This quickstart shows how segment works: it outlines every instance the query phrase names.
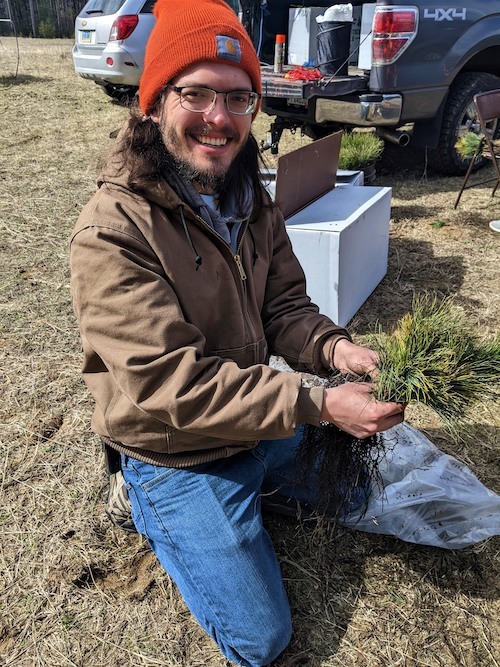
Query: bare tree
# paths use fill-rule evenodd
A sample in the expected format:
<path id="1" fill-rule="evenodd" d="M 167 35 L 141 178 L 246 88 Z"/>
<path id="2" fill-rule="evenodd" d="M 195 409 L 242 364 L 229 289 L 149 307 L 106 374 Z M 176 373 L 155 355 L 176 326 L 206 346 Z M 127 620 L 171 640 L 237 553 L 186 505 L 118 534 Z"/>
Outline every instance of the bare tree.
<path id="1" fill-rule="evenodd" d="M 33 37 L 37 37 L 37 27 L 35 17 L 34 0 L 29 0 L 29 6 L 31 22 L 32 32 Z"/>

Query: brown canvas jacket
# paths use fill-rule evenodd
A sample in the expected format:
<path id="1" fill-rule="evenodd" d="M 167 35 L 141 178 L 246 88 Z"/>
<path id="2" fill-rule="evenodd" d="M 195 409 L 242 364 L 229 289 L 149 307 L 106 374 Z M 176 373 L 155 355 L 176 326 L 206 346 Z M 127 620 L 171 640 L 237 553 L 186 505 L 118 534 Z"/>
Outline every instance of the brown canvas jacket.
<path id="1" fill-rule="evenodd" d="M 126 186 L 126 177 L 101 177 L 98 191 L 82 211 L 71 238 L 70 256 L 74 310 L 79 324 L 84 353 L 83 376 L 95 400 L 92 429 L 118 450 L 154 464 L 181 467 L 224 457 L 255 445 L 259 440 L 289 437 L 301 422 L 318 424 L 324 389 L 302 387 L 301 375 L 280 371 L 267 366 L 270 354 L 280 355 L 296 370 L 326 375 L 334 343 L 349 334 L 322 315 L 306 295 L 304 274 L 292 251 L 280 211 L 271 207 L 241 228 L 237 253 L 208 225 L 186 206 L 164 181 L 143 194 L 134 193 Z"/>

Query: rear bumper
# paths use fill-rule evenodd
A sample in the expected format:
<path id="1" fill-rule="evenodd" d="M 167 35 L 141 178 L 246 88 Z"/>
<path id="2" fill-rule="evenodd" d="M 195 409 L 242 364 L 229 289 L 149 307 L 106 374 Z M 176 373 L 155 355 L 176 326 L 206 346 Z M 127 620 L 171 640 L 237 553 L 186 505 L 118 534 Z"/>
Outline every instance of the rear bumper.
<path id="1" fill-rule="evenodd" d="M 262 68 L 262 109 L 267 114 L 280 116 L 301 122 L 316 124 L 335 123 L 341 125 L 368 126 L 398 126 L 402 117 L 403 101 L 402 95 L 398 93 L 384 94 L 370 92 L 367 73 L 360 74 L 358 69 L 346 76 L 328 77 L 313 81 L 299 80 L 287 78 L 288 71 L 281 75 L 275 74 L 267 68 Z"/>
<path id="2" fill-rule="evenodd" d="M 75 44 L 72 53 L 75 70 L 81 77 L 93 80 L 99 83 L 108 83 L 122 85 L 138 86 L 142 71 L 134 58 L 124 49 L 118 45 L 108 45 L 103 49 L 89 50 L 85 52 L 80 51 Z M 106 62 L 108 58 L 112 58 L 113 64 L 109 66 Z"/>
<path id="3" fill-rule="evenodd" d="M 301 125 L 305 124 L 314 125 L 330 124 L 375 127 L 398 127 L 401 123 L 403 100 L 401 95 L 397 94 L 389 95 L 363 94 L 361 95 L 349 95 L 339 98 L 314 97 L 307 100 L 295 98 L 284 99 L 268 97 L 263 97 L 262 111 L 268 115 L 281 117 Z"/>

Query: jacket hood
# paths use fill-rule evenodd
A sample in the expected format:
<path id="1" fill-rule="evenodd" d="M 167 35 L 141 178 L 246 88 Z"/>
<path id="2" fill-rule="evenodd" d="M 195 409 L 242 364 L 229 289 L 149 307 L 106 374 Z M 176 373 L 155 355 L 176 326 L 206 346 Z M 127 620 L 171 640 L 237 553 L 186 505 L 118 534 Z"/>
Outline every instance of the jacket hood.
<path id="1" fill-rule="evenodd" d="M 175 209 L 184 204 L 177 194 L 164 178 L 158 181 L 143 182 L 139 185 L 135 183 L 131 184 L 131 175 L 130 170 L 120 157 L 113 151 L 99 173 L 97 180 L 97 186 L 99 189 L 106 186 L 113 186 L 128 192 L 131 196 L 135 197 L 139 196 L 144 198 L 167 209 Z"/>

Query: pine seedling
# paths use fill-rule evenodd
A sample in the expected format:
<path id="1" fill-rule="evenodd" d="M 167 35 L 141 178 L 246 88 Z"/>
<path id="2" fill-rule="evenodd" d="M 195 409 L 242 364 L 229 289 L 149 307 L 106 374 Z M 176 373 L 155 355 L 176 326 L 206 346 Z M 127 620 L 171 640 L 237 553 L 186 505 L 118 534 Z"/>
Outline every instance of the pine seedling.
<path id="1" fill-rule="evenodd" d="M 436 297 L 426 295 L 414 298 L 412 311 L 401 318 L 392 334 L 376 333 L 369 337 L 369 345 L 378 352 L 380 361 L 377 375 L 372 379 L 374 396 L 379 400 L 423 404 L 432 409 L 440 418 L 445 428 L 457 439 L 463 438 L 477 405 L 500 396 L 500 335 L 488 342 L 482 342 L 472 329 L 459 309 L 448 298 L 439 303 Z M 305 479 L 311 480 L 315 477 L 319 495 L 318 511 L 338 520 L 358 502 L 361 517 L 367 509 L 368 489 L 381 486 L 379 466 L 386 449 L 383 433 L 361 440 L 341 431 L 334 425 L 329 424 L 316 427 L 307 425 L 298 452 L 299 467 Z"/>
<path id="2" fill-rule="evenodd" d="M 380 157 L 384 148 L 384 143 L 376 134 L 369 132 L 345 132 L 342 137 L 339 156 L 338 167 L 341 169 L 362 169 L 367 166 L 376 162 Z"/>
<path id="3" fill-rule="evenodd" d="M 473 157 L 482 145 L 484 140 L 484 135 L 469 131 L 460 137 L 457 141 L 454 146 L 461 157 L 465 159 Z"/>

